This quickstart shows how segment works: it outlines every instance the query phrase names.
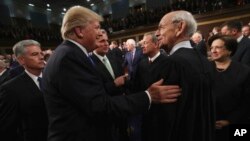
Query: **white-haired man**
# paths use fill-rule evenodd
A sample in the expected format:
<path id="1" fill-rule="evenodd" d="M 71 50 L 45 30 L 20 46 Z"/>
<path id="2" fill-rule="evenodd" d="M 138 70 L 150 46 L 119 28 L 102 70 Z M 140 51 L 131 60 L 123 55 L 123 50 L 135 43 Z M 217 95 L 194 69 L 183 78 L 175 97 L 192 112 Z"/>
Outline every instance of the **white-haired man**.
<path id="1" fill-rule="evenodd" d="M 160 46 L 164 46 L 169 56 L 162 64 L 162 66 L 158 73 L 164 78 L 166 84 L 174 84 L 179 85 L 182 89 L 182 95 L 179 97 L 177 102 L 172 104 L 162 104 L 154 105 L 157 107 L 155 111 L 148 114 L 152 114 L 152 118 L 144 129 L 143 136 L 143 141 L 153 141 L 151 140 L 164 141 L 212 141 L 215 127 L 213 104 L 211 92 L 211 77 L 209 71 L 209 61 L 195 50 L 192 47 L 189 40 L 191 35 L 197 30 L 197 24 L 193 16 L 188 11 L 174 11 L 165 15 L 160 21 L 158 29 L 156 33 Z"/>
<path id="2" fill-rule="evenodd" d="M 126 45 L 127 53 L 126 52 L 125 57 L 123 67 L 127 68 L 128 73 L 130 81 L 131 80 L 133 80 L 135 76 L 136 70 L 139 63 L 143 57 L 142 51 L 141 48 L 137 47 L 136 48 L 136 43 L 134 39 L 129 39 L 126 41 Z"/>

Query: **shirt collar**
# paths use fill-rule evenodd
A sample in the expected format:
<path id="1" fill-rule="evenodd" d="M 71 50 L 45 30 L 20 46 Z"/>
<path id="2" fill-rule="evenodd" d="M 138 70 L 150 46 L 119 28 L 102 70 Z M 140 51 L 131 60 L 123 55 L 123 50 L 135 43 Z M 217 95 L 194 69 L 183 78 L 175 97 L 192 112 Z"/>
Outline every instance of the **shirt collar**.
<path id="1" fill-rule="evenodd" d="M 94 55 L 95 54 L 102 62 L 104 58 L 106 59 L 107 58 L 106 55 L 102 56 L 96 53 L 96 51 L 93 51 Z"/>
<path id="2" fill-rule="evenodd" d="M 1 77 L 3 74 L 7 69 L 4 69 L 0 74 Z"/>
<path id="3" fill-rule="evenodd" d="M 133 53 L 134 54 L 136 50 L 135 46 L 132 51 L 131 49 L 131 53 Z"/>
<path id="4" fill-rule="evenodd" d="M 85 54 L 87 57 L 88 55 L 88 53 L 85 47 L 84 47 L 75 41 L 70 39 L 66 39 L 69 41 L 73 43 L 79 47 Z"/>
<path id="5" fill-rule="evenodd" d="M 242 34 L 241 36 L 237 38 L 237 41 L 238 43 L 242 40 L 243 36 Z"/>
<path id="6" fill-rule="evenodd" d="M 149 56 L 149 61 L 150 59 L 153 63 L 155 59 L 160 56 L 160 52 L 159 51 L 156 55 L 151 58 Z"/>
<path id="7" fill-rule="evenodd" d="M 37 81 L 37 78 L 40 77 L 42 78 L 42 74 L 41 72 L 39 76 L 37 76 L 31 73 L 27 70 L 25 68 L 25 72 L 34 80 Z"/>
<path id="8" fill-rule="evenodd" d="M 25 73 L 26 72 L 29 77 L 30 75 L 30 77 L 34 82 L 37 86 L 39 89 L 39 86 L 38 77 L 42 78 L 42 74 L 41 72 L 39 76 L 37 76 L 29 72 L 27 72 L 29 71 L 25 69 Z"/>
<path id="9" fill-rule="evenodd" d="M 175 53 L 178 49 L 183 48 L 188 48 L 192 49 L 193 48 L 190 43 L 190 41 L 183 41 L 178 43 L 177 43 L 172 49 L 169 54 L 170 55 L 174 54 L 174 51 Z"/>

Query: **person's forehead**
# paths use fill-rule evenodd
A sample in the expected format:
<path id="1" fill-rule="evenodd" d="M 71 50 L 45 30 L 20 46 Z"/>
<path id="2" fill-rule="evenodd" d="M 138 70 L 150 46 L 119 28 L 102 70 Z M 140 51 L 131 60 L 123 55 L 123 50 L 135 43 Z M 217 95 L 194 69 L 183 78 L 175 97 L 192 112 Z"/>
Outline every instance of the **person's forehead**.
<path id="1" fill-rule="evenodd" d="M 90 21 L 86 26 L 92 26 L 93 27 L 100 26 L 100 22 L 95 20 L 94 21 Z"/>
<path id="2" fill-rule="evenodd" d="M 226 25 L 222 27 L 221 30 L 228 30 L 229 29 L 227 25 Z"/>
<path id="3" fill-rule="evenodd" d="M 250 27 L 245 26 L 244 28 L 243 26 L 243 29 L 248 30 L 250 30 Z"/>
<path id="4" fill-rule="evenodd" d="M 174 14 L 168 14 L 164 16 L 161 20 L 159 25 L 162 26 L 163 26 L 171 22 L 173 15 Z"/>
<path id="5" fill-rule="evenodd" d="M 150 40 L 151 39 L 151 35 L 146 35 L 142 38 L 145 40 Z"/>
<path id="6" fill-rule="evenodd" d="M 225 42 L 221 39 L 216 39 L 211 43 L 214 44 L 224 44 Z"/>

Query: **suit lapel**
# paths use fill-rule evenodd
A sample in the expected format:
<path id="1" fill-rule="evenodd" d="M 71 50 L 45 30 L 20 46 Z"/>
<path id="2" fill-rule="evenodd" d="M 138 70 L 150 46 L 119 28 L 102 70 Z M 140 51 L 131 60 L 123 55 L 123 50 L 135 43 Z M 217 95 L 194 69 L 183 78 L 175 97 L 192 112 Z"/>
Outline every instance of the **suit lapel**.
<path id="1" fill-rule="evenodd" d="M 25 72 L 23 72 L 22 75 L 23 82 L 24 82 L 27 88 L 27 89 L 31 95 L 32 94 L 33 96 L 37 95 L 35 96 L 42 96 L 42 93 L 38 87 L 35 83 L 30 76 L 27 76 L 29 75 Z"/>
<path id="2" fill-rule="evenodd" d="M 83 52 L 84 51 L 79 48 L 81 47 L 79 47 L 75 44 L 69 41 L 66 40 L 62 43 L 65 44 L 66 44 L 66 46 L 70 47 L 77 53 L 75 54 L 79 54 L 79 56 L 79 57 L 83 57 L 84 58 L 80 60 L 83 60 L 86 65 L 87 63 L 87 66 L 91 67 L 92 70 L 95 66 L 92 64 L 92 63 L 90 59 L 91 58 L 87 58 L 89 57 Z M 74 56 L 74 57 L 78 57 L 78 56 Z"/>
<path id="3" fill-rule="evenodd" d="M 108 57 L 110 63 L 114 73 L 115 77 L 115 79 L 118 75 L 118 67 L 116 63 L 114 62 L 116 61 L 112 61 L 114 60 Z"/>
<path id="4" fill-rule="evenodd" d="M 7 79 L 8 74 L 8 70 L 6 70 L 2 75 L 0 78 L 0 83 L 5 81 L 5 79 Z"/>
<path id="5" fill-rule="evenodd" d="M 113 79 L 113 78 L 106 67 L 100 59 L 99 59 L 94 53 L 91 57 L 96 64 L 96 68 L 97 66 L 98 70 L 103 71 L 106 75 L 107 76 L 108 76 Z M 112 64 L 111 65 L 112 67 Z M 113 67 L 112 68 L 113 70 Z"/>

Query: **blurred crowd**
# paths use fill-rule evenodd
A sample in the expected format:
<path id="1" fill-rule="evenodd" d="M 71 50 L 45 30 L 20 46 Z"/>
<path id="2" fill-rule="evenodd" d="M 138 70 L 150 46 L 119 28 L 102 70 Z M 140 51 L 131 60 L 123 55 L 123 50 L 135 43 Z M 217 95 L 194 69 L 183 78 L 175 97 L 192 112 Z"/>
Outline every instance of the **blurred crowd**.
<path id="1" fill-rule="evenodd" d="M 131 7 L 129 13 L 126 17 L 119 19 L 112 19 L 112 15 L 108 15 L 104 16 L 104 21 L 101 26 L 109 33 L 127 29 L 131 29 L 136 27 L 156 24 L 164 14 L 171 11 L 180 9 L 189 11 L 193 14 L 200 14 L 216 10 L 224 9 L 230 7 L 235 6 L 239 6 L 244 5 L 249 3 L 249 0 L 205 0 L 201 1 L 189 0 L 175 0 L 171 5 L 160 7 L 162 8 L 148 9 L 144 6 L 146 5 Z M 60 35 L 60 26 L 53 25 L 48 28 L 41 28 L 33 27 L 28 24 L 24 24 L 20 25 L 16 24 L 16 25 L 0 25 L 0 41 L 5 43 L 7 39 L 8 40 L 16 41 L 24 39 L 33 39 L 37 40 L 41 42 L 60 42 L 62 39 Z"/>
<path id="2" fill-rule="evenodd" d="M 193 14 L 202 14 L 213 11 L 227 8 L 235 6 L 241 6 L 249 3 L 249 0 L 201 0 L 203 1 L 195 0 L 176 0 L 171 4 L 159 8 L 151 9 L 147 9 L 144 4 L 144 6 L 138 6 L 131 8 L 130 9 L 129 14 L 125 17 L 118 19 L 113 19 L 111 15 L 104 16 L 104 22 L 102 23 L 102 27 L 110 33 L 122 30 L 128 29 L 132 29 L 136 27 L 155 24 L 158 23 L 162 16 L 166 13 L 177 10 L 185 10 L 190 12 Z"/>
<path id="3" fill-rule="evenodd" d="M 42 28 L 32 27 L 27 25 L 17 26 L 4 25 L 0 25 L 0 39 L 1 41 L 12 40 L 16 41 L 26 39 L 33 39 L 41 41 L 39 42 L 51 41 L 55 42 L 56 41 L 61 41 L 60 31 L 60 27 L 58 24 L 58 27 L 51 27 L 47 29 L 46 28 Z"/>

